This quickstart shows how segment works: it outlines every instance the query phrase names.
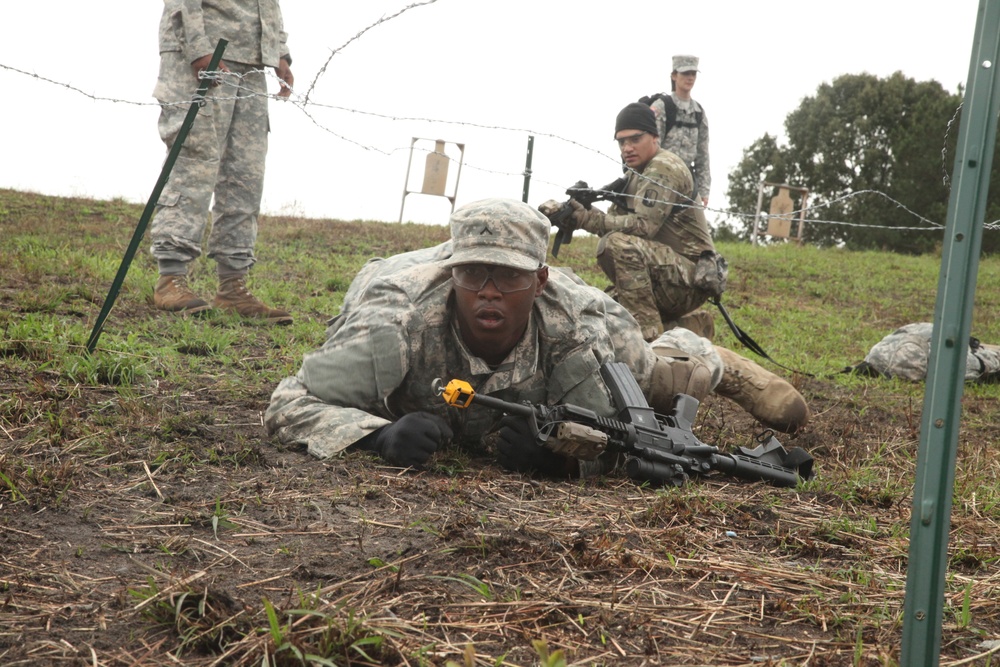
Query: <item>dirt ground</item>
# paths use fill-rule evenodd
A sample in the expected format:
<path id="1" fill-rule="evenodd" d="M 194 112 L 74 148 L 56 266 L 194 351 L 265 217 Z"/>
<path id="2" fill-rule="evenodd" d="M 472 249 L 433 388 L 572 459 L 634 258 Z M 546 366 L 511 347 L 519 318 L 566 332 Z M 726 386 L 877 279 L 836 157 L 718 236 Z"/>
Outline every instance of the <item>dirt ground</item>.
<path id="1" fill-rule="evenodd" d="M 443 452 L 426 472 L 397 470 L 361 453 L 323 462 L 268 440 L 261 422 L 273 385 L 258 381 L 253 361 L 243 364 L 239 383 L 210 374 L 180 383 L 167 376 L 142 383 L 127 397 L 111 386 L 71 385 L 39 359 L 26 374 L 12 361 L 33 361 L 33 346 L 6 339 L 0 350 L 0 663 L 4 665 L 486 665 L 761 665 L 898 665 L 920 402 L 891 384 L 871 381 L 849 390 L 832 378 L 796 378 L 815 415 L 803 433 L 779 437 L 786 446 L 802 446 L 816 457 L 817 481 L 797 490 L 712 475 L 676 489 L 646 488 L 620 477 L 555 482 L 504 472 L 493 463 L 488 442 L 480 452 Z M 1000 632 L 995 511 L 964 491 L 955 496 L 941 664 L 988 664 Z M 1000 437 L 1000 425 L 992 421 L 995 399 L 966 394 L 962 444 L 963 476 L 996 479 L 994 458 L 983 455 Z M 748 446 L 760 427 L 735 404 L 712 396 L 701 406 L 695 431 L 704 442 Z M 148 304 L 131 302 L 115 311 L 117 327 L 159 317 Z M 5 279 L 0 306 L 13 307 L 12 291 L 38 288 L 45 276 Z M 264 335 L 239 352 L 245 360 L 265 359 L 269 343 Z"/>
<path id="2" fill-rule="evenodd" d="M 907 544 L 903 532 L 910 510 L 875 483 L 859 482 L 849 495 L 788 490 L 718 478 L 701 480 L 680 491 L 657 492 L 617 477 L 576 483 L 541 481 L 500 471 L 486 455 L 443 459 L 431 472 L 402 472 L 359 454 L 328 462 L 281 448 L 262 437 L 261 415 L 268 391 L 234 404 L 211 390 L 178 395 L 166 382 L 145 389 L 149 414 L 189 416 L 133 432 L 108 432 L 97 441 L 70 443 L 56 456 L 21 449 L 17 429 L 6 428 L 4 454 L 49 460 L 34 473 L 58 480 L 43 486 L 59 496 L 2 500 L 0 657 L 6 665 L 63 664 L 255 664 L 279 647 L 262 612 L 264 598 L 279 611 L 279 624 L 303 651 L 333 656 L 335 664 L 443 664 L 472 652 L 482 664 L 535 664 L 539 658 L 532 641 L 543 639 L 550 651 L 561 649 L 572 664 L 827 665 L 884 664 L 898 647 Z M 872 409 L 860 420 L 852 398 L 821 380 L 803 386 L 818 416 L 809 430 L 788 442 L 813 451 L 820 476 L 887 441 L 910 458 L 916 443 L 913 423 Z M 0 390 L 17 401 L 48 401 L 63 414 L 87 421 L 115 410 L 113 397 L 96 389 L 54 396 L 43 372 L 34 378 L 0 377 Z M 702 439 L 752 427 L 739 409 L 721 399 L 708 399 L 697 428 Z M 960 522 L 955 527 L 958 543 L 970 545 L 965 571 L 995 579 L 993 535 L 965 534 Z M 977 633 L 946 619 L 944 654 L 964 658 L 977 652 Z M 88 467 L 58 466 L 76 447 L 103 451 Z M 979 635 L 997 636 L 995 614 L 984 628 L 979 614 Z M 147 456 L 165 444 L 172 457 Z M 383 637 L 380 643 L 356 644 L 371 635 Z M 287 648 L 278 658 L 297 665 Z"/>

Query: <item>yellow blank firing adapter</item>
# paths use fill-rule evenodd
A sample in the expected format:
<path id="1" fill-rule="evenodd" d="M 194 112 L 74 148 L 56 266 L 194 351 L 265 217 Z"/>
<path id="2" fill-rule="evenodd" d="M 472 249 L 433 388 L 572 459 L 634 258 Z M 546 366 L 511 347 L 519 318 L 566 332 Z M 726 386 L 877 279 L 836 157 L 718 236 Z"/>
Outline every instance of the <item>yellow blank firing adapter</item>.
<path id="1" fill-rule="evenodd" d="M 463 408 L 467 408 L 475 396 L 475 392 L 470 383 L 457 379 L 452 379 L 447 385 L 442 387 L 442 381 L 439 379 L 435 381 L 435 388 L 449 406 Z"/>

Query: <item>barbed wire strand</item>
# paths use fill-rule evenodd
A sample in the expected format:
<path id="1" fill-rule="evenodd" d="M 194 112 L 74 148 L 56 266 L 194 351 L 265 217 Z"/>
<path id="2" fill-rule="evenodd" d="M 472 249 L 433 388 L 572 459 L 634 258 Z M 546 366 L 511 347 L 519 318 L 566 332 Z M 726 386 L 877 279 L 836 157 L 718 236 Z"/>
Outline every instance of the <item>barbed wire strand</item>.
<path id="1" fill-rule="evenodd" d="M 429 5 L 434 3 L 438 0 L 424 0 L 426 1 L 413 3 L 388 16 L 384 16 L 370 25 L 360 31 L 346 42 L 336 49 L 332 50 L 328 58 L 319 69 L 304 97 L 304 102 L 308 103 L 311 95 L 320 77 L 325 73 L 327 68 L 334 56 L 345 48 L 350 44 L 358 39 L 370 30 L 388 21 L 396 18 L 406 12 L 417 7 Z"/>
<path id="2" fill-rule="evenodd" d="M 385 16 L 361 31 L 335 50 L 321 67 L 307 93 L 303 96 L 292 89 L 290 98 L 279 98 L 294 105 L 316 127 L 343 141 L 388 157 L 402 151 L 415 150 L 427 153 L 435 151 L 413 146 L 402 146 L 385 149 L 360 142 L 333 130 L 319 121 L 306 107 L 314 107 L 382 119 L 392 122 L 416 122 L 457 126 L 530 135 L 550 138 L 596 154 L 621 167 L 619 158 L 560 135 L 535 129 L 483 124 L 474 122 L 386 114 L 308 100 L 319 78 L 337 53 L 373 28 L 416 7 L 432 4 L 437 0 L 426 0 L 408 6 L 389 16 Z M 924 226 L 896 226 L 869 224 L 819 218 L 802 218 L 802 223 L 838 225 L 847 227 L 881 229 L 897 231 L 943 231 L 946 225 L 928 219 L 918 214 L 902 203 L 881 191 L 867 189 L 850 193 L 807 207 L 809 213 L 864 195 L 874 195 L 884 198 L 921 222 Z M 89 93 L 76 86 L 8 65 L 0 63 L 0 68 L 75 92 L 96 101 L 120 103 L 136 106 L 160 106 L 189 105 L 194 101 L 205 102 L 194 97 L 187 100 L 158 102 L 139 102 Z M 201 76 L 217 79 L 221 85 L 236 90 L 230 98 L 215 90 L 209 96 L 218 101 L 262 94 L 244 89 L 240 82 L 243 76 L 262 72 L 267 76 L 276 78 L 270 67 L 263 70 L 252 70 L 243 75 L 235 73 L 203 72 Z M 748 221 L 759 214 L 724 209 L 705 208 L 705 212 Z M 463 162 L 463 167 L 504 177 L 523 178 L 524 172 L 501 171 Z M 947 138 L 961 110 L 961 104 L 947 125 L 942 156 L 943 163 L 947 160 Z M 695 203 L 684 203 L 686 195 L 668 189 L 681 201 L 659 200 L 678 207 L 701 206 Z M 533 171 L 536 182 L 565 189 L 561 185 L 541 178 Z M 984 224 L 984 229 L 995 230 L 1000 228 L 1000 219 Z M 783 218 L 791 219 L 803 213 L 801 209 L 782 214 Z M 655 183 L 662 189 L 663 185 L 631 170 L 640 178 Z M 769 214 L 760 212 L 760 217 L 767 219 Z M 455 158 L 445 155 L 453 163 Z M 267 92 L 267 97 L 278 97 Z"/>

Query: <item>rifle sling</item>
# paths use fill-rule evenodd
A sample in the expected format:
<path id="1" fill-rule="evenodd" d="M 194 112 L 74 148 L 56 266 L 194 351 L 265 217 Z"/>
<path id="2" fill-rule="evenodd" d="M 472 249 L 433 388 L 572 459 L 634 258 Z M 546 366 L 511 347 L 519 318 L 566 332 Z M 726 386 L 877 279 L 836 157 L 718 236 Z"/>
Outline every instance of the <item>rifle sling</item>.
<path id="1" fill-rule="evenodd" d="M 809 377 L 816 377 L 815 375 L 802 371 L 790 368 L 776 361 L 755 341 L 733 321 L 727 310 L 723 305 L 721 301 L 721 297 L 713 297 L 708 300 L 717 306 L 731 330 L 739 342 L 758 355 L 768 360 L 783 369 Z"/>

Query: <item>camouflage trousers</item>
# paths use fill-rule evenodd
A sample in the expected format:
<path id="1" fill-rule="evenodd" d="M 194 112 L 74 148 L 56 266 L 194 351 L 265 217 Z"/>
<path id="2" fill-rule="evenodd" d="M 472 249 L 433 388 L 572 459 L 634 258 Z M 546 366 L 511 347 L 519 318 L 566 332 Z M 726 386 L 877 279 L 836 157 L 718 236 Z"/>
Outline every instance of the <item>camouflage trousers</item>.
<path id="1" fill-rule="evenodd" d="M 224 75 L 221 85 L 210 88 L 205 105 L 200 108 L 158 201 L 151 225 L 152 255 L 159 260 L 188 262 L 199 256 L 213 196 L 212 227 L 208 243 L 210 257 L 229 270 L 244 271 L 253 265 L 269 131 L 266 79 L 261 68 L 227 61 L 231 74 Z M 158 126 L 161 139 L 171 149 L 190 106 L 187 102 L 198 85 L 191 68 L 179 52 L 166 52 L 161 55 L 160 73 L 154 94 L 162 106 Z"/>
<path id="2" fill-rule="evenodd" d="M 663 330 L 663 323 L 671 322 L 695 310 L 707 301 L 709 295 L 694 286 L 695 263 L 675 251 L 667 245 L 620 232 L 611 232 L 600 239 L 597 251 L 598 264 L 614 285 L 618 302 L 629 311 L 641 326 L 644 337 L 648 338 Z"/>

